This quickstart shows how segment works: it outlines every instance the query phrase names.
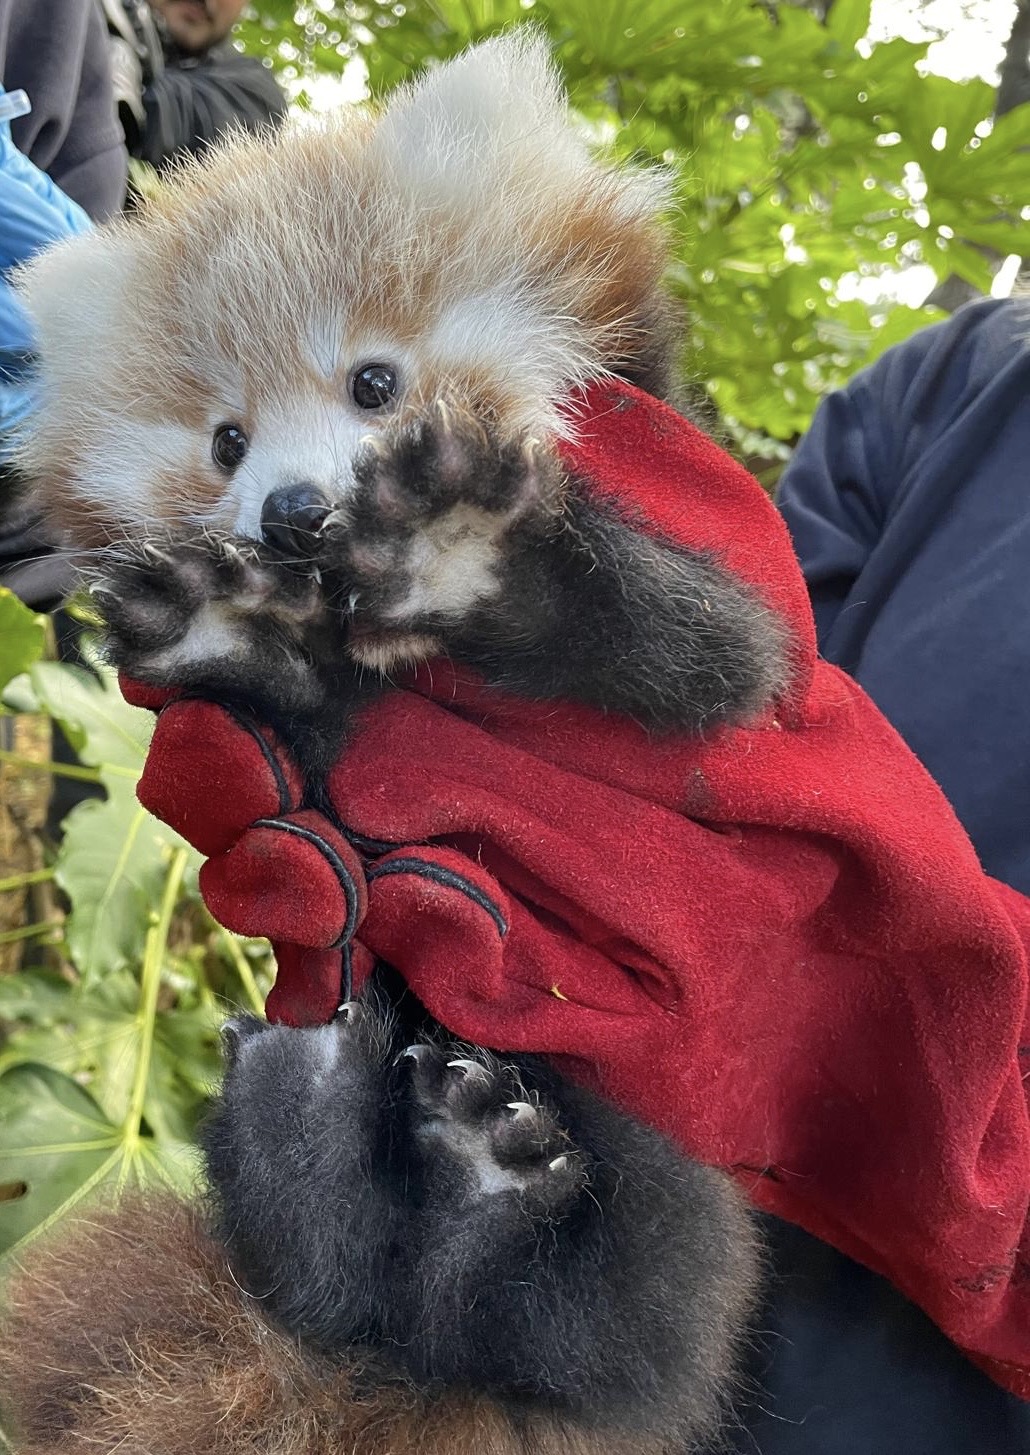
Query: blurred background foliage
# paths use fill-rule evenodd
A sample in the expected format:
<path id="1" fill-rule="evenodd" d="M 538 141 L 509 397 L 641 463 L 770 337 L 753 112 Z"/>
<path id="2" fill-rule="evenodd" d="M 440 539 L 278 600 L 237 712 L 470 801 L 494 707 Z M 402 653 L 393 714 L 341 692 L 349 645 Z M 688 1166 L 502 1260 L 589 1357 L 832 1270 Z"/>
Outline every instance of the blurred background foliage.
<path id="1" fill-rule="evenodd" d="M 923 298 L 949 306 L 966 293 L 1000 288 L 1030 244 L 1030 0 L 896 0 L 908 17 L 991 15 L 998 55 L 977 65 L 988 76 L 955 81 L 926 69 L 929 40 L 878 29 L 868 0 L 633 0 L 305 0 L 260 0 L 237 31 L 239 43 L 274 66 L 302 110 L 381 95 L 417 70 L 515 22 L 530 20 L 548 33 L 584 126 L 619 154 L 671 165 L 678 179 L 674 283 L 693 319 L 685 361 L 753 466 L 771 481 L 821 395 L 891 344 L 940 315 Z M 94 1190 L 159 1181 L 186 1186 L 195 1175 L 192 1134 L 218 1071 L 218 1025 L 229 1007 L 260 1009 L 272 975 L 266 946 L 237 940 L 212 922 L 198 897 L 194 851 L 140 810 L 133 795 L 152 726 L 148 715 L 126 706 L 103 667 L 54 662 L 51 625 L 0 590 L 0 1247 L 9 1253 Z"/>
<path id="2" fill-rule="evenodd" d="M 196 852 L 139 806 L 134 795 L 152 729 L 151 715 L 126 705 L 110 672 L 91 657 L 88 635 L 83 666 L 52 660 L 51 624 L 0 588 L 0 1025 L 0 1252 L 10 1253 L 96 1189 L 136 1187 L 156 1181 L 182 1188 L 191 1186 L 197 1170 L 192 1144 L 198 1118 L 219 1074 L 218 1030 L 228 1006 L 260 1012 L 272 977 L 267 946 L 238 940 L 213 922 L 198 897 Z M 55 725 L 72 751 L 54 762 L 52 731 Z"/>

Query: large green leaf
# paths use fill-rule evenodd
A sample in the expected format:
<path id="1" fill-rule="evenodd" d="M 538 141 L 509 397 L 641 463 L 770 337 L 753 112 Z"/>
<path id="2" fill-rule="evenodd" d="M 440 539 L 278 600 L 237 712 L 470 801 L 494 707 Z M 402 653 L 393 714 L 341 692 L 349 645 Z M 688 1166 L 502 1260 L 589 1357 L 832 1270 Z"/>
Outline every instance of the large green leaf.
<path id="1" fill-rule="evenodd" d="M 111 1124 L 92 1097 L 69 1076 L 39 1063 L 16 1066 L 0 1078 L 0 1258 L 8 1256 L 64 1216 L 88 1206 L 91 1199 L 100 1195 L 112 1197 L 128 1187 L 171 1186 L 185 1193 L 197 1190 L 201 1166 L 195 1145 L 184 1139 L 126 1136 L 126 1129 Z"/>
<path id="2" fill-rule="evenodd" d="M 153 727 L 152 714 L 128 705 L 120 695 L 114 674 L 99 665 L 95 672 L 63 663 L 36 663 L 27 674 L 32 704 L 49 712 L 59 722 L 83 763 L 95 767 L 107 791 L 106 800 L 88 800 L 75 807 L 65 820 L 63 836 L 56 863 L 56 878 L 72 904 L 65 928 L 67 947 L 85 982 L 139 963 L 152 914 L 172 853 L 185 846 L 177 834 L 144 811 L 135 799 L 135 786 L 144 763 Z M 199 866 L 199 856 L 188 849 L 187 879 L 192 882 Z"/>
<path id="3" fill-rule="evenodd" d="M 990 259 L 976 249 L 957 239 L 948 243 L 947 255 L 954 271 L 984 293 L 990 290 L 993 279 L 994 272 Z"/>
<path id="4" fill-rule="evenodd" d="M 29 671 L 29 680 L 37 702 L 59 722 L 83 762 L 101 769 L 104 775 L 113 779 L 135 780 L 142 768 L 153 729 L 153 714 L 127 704 L 121 696 L 114 673 L 99 666 L 95 672 L 68 663 L 36 663 Z"/>
<path id="5" fill-rule="evenodd" d="M 69 1077 L 89 1094 L 104 1116 L 115 1126 L 124 1126 L 139 1110 L 139 1119 L 155 1137 L 184 1142 L 193 1134 L 201 1110 L 220 1079 L 219 1029 L 224 1015 L 212 998 L 167 1010 L 155 1009 L 149 1035 L 139 984 L 131 974 L 112 974 L 96 987 L 74 984 L 41 971 L 31 970 L 0 979 L 0 1019 L 8 1023 L 8 1035 L 0 1057 L 0 1077 L 25 1064 L 38 1064 Z M 140 1093 L 139 1108 L 133 1108 L 137 1087 Z"/>
<path id="6" fill-rule="evenodd" d="M 168 959 L 168 938 L 188 859 L 185 849 L 174 850 L 146 936 L 139 979 L 127 972 L 112 973 L 93 985 L 31 970 L 0 982 L 0 1018 L 8 1023 L 0 1066 L 0 1204 L 0 1252 L 75 1206 L 102 1183 L 110 1182 L 116 1190 L 157 1180 L 183 1187 L 196 1179 L 196 1159 L 185 1155 L 202 1106 L 217 1077 L 217 1010 L 212 996 L 198 996 L 192 1009 L 185 1004 L 168 1011 L 160 1009 Z"/>
<path id="7" fill-rule="evenodd" d="M 121 1157 L 119 1135 L 92 1098 L 70 1078 L 43 1065 L 23 1065 L 0 1077 L 0 1254 L 6 1253 L 88 1196 L 94 1189 L 115 1177 Z"/>
<path id="8" fill-rule="evenodd" d="M 64 821 L 64 835 L 56 867 L 57 881 L 68 896 L 72 906 L 65 925 L 66 940 L 74 963 L 86 983 L 139 962 L 152 915 L 172 855 L 179 847 L 187 850 L 191 872 L 195 874 L 201 860 L 172 830 L 146 812 L 136 800 L 133 783 L 112 779 L 106 801 L 90 800 L 76 806 Z"/>
<path id="9" fill-rule="evenodd" d="M 827 31 L 844 50 L 852 50 L 858 41 L 864 37 L 869 29 L 871 6 L 871 0 L 834 0 L 827 19 Z"/>
<path id="10" fill-rule="evenodd" d="M 0 692 L 14 678 L 31 666 L 41 656 L 45 643 L 46 619 L 25 607 L 8 589 L 0 587 Z"/>

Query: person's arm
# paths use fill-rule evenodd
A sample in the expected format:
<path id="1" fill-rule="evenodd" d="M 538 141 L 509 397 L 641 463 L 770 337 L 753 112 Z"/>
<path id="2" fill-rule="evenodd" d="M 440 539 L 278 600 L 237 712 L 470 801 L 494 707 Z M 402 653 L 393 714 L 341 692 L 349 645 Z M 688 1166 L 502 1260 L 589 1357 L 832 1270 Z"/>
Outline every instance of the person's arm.
<path id="1" fill-rule="evenodd" d="M 1009 409 L 999 394 L 1008 373 L 1018 366 L 1019 340 L 1026 337 L 1030 315 L 1010 300 L 984 300 L 966 307 L 945 323 L 919 330 L 823 401 L 781 478 L 777 501 L 789 530 L 809 591 L 821 648 L 826 645 L 841 608 L 881 537 L 925 472 L 925 461 L 963 430 L 969 412 Z M 835 649 L 830 659 L 849 667 Z"/>
<path id="2" fill-rule="evenodd" d="M 808 432 L 800 442 L 782 477 L 777 501 L 789 529 L 808 585 L 820 645 L 825 641 L 839 611 L 878 538 L 884 513 L 884 492 L 893 477 L 885 462 L 884 442 L 875 423 L 880 380 L 876 368 L 851 386 L 828 397 L 819 407 Z"/>
<path id="3" fill-rule="evenodd" d="M 17 149 L 11 138 L 11 126 L 0 123 L 0 585 L 13 590 L 30 604 L 41 607 L 55 605 L 72 581 L 65 559 L 47 552 L 52 542 L 33 504 L 20 496 L 22 483 L 10 466 L 12 440 L 31 413 L 35 402 L 30 378 L 33 338 L 29 319 L 7 280 L 7 273 L 38 251 L 90 227 L 88 215 Z"/>
<path id="4" fill-rule="evenodd" d="M 221 50 L 195 62 L 185 61 L 169 65 L 149 85 L 144 95 L 146 114 L 145 130 L 133 148 L 134 154 L 157 169 L 168 164 L 177 153 L 200 153 L 228 129 L 241 126 L 253 132 L 278 123 L 286 112 L 286 102 L 271 71 L 252 58 Z"/>
<path id="5" fill-rule="evenodd" d="M 30 97 L 32 112 L 12 123 L 13 144 L 98 222 L 119 211 L 124 202 L 128 159 L 116 112 L 106 30 L 98 7 L 90 0 L 46 0 L 0 0 L 0 80 L 7 90 L 24 89 Z"/>

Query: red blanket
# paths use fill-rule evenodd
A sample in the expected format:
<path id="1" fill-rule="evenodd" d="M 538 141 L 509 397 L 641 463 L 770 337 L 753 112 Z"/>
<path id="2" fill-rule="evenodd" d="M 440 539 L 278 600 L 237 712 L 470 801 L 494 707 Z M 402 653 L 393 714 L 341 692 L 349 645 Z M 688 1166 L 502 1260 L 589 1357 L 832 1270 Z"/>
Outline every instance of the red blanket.
<path id="1" fill-rule="evenodd" d="M 478 684 L 448 664 L 435 664 L 367 710 L 330 780 L 331 817 L 300 808 L 303 786 L 275 743 L 213 704 L 174 701 L 164 708 L 139 796 L 211 857 L 201 880 L 211 908 L 230 927 L 276 939 L 281 975 L 268 1010 L 296 1024 L 328 1018 L 340 994 L 341 943 L 359 978 L 372 955 L 396 965 L 431 1012 L 459 1035 L 501 1049 L 543 1051 L 706 1161 L 732 1169 L 756 1204 L 797 1223 L 889 1278 L 1005 1386 L 1030 1398 L 1030 1128 L 1023 1080 L 1030 904 L 983 874 L 968 840 L 938 789 L 859 687 L 815 656 L 808 600 L 782 523 L 755 482 L 705 437 L 666 407 L 620 384 L 594 387 L 569 462 L 606 494 L 674 540 L 715 552 L 789 620 L 797 646 L 793 689 L 772 715 L 750 730 L 722 730 L 703 740 L 653 738 L 629 722 L 576 706 L 519 702 Z M 168 696 L 130 685 L 132 699 L 159 706 Z"/>

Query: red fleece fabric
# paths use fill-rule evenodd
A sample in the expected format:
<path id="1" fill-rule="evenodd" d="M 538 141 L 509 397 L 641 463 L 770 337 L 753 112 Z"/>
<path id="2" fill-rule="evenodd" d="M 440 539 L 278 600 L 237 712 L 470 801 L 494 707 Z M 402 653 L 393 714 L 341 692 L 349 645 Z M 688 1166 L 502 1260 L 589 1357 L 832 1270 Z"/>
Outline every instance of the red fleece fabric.
<path id="1" fill-rule="evenodd" d="M 202 887 L 223 923 L 276 941 L 280 970 L 268 1013 L 297 1025 L 327 1020 L 340 995 L 343 963 L 358 983 L 376 956 L 398 968 L 430 1011 L 458 1035 L 502 1050 L 544 1052 L 700 1158 L 733 1171 L 755 1204 L 794 1222 L 888 1277 L 1004 1386 L 1030 1398 L 1030 1126 L 1020 1058 L 1030 1074 L 1027 991 L 1030 902 L 986 877 L 944 797 L 860 688 L 816 657 L 808 601 L 783 524 L 755 481 L 674 411 L 625 385 L 604 383 L 588 391 L 567 463 L 634 520 L 682 544 L 715 552 L 788 620 L 796 644 L 795 673 L 787 697 L 757 725 L 695 737 L 650 737 L 633 723 L 574 705 L 524 702 L 485 687 L 451 664 L 435 663 L 368 709 L 330 777 L 326 814 L 304 807 L 302 784 L 273 739 L 214 704 L 172 700 L 163 709 L 140 790 L 141 801 L 211 855 Z M 126 684 L 132 699 L 159 703 L 152 690 Z"/>

